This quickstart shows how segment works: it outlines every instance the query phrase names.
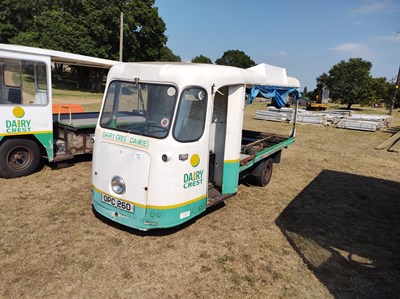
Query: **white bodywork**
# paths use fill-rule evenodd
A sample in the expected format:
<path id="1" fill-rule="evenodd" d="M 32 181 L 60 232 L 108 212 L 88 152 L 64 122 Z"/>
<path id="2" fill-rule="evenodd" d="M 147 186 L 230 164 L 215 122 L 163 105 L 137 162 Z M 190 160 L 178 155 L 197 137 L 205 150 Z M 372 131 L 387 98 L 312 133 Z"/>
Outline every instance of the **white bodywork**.
<path id="1" fill-rule="evenodd" d="M 169 84 L 175 86 L 177 91 L 177 99 L 168 135 L 161 139 L 137 135 L 104 127 L 102 127 L 100 119 L 96 129 L 93 162 L 93 203 L 97 211 L 107 217 L 123 224 L 141 229 L 173 226 L 185 221 L 205 210 L 205 202 L 207 198 L 209 173 L 209 152 L 215 153 L 215 167 L 213 175 L 215 184 L 222 188 L 222 193 L 233 194 L 237 192 L 241 139 L 246 85 L 266 85 L 300 87 L 296 79 L 287 77 L 285 69 L 264 65 L 248 69 L 224 66 L 186 63 L 124 63 L 112 67 L 107 78 L 107 86 L 116 81 L 125 82 L 141 82 L 159 84 Z M 208 99 L 204 130 L 200 138 L 192 142 L 178 142 L 172 133 L 176 120 L 179 103 L 183 91 L 193 86 L 205 89 Z M 110 198 L 116 202 L 122 201 L 133 205 L 137 208 L 132 215 L 105 204 L 102 198 Z M 113 191 L 111 181 L 116 177 L 121 177 L 126 185 L 126 193 L 118 194 Z M 198 179 L 195 185 L 189 187 L 185 182 L 189 175 Z M 231 168 L 236 176 L 229 178 Z M 192 162 L 196 157 L 200 158 L 198 164 Z M 103 110 L 107 94 L 107 89 L 103 104 Z M 169 159 L 162 161 L 163 155 Z M 265 75 L 271 71 L 273 76 Z M 168 222 L 160 221 L 164 217 Z"/>
<path id="2" fill-rule="evenodd" d="M 40 56 L 49 58 L 51 62 L 64 63 L 70 65 L 75 65 L 102 68 L 108 68 L 119 63 L 118 61 L 110 60 L 88 56 L 58 51 L 39 48 L 31 47 L 9 44 L 0 44 L 0 50 L 3 52 L 8 52 L 12 55 L 18 55 L 18 53 L 25 55 L 34 55 L 34 57 Z"/>
<path id="3" fill-rule="evenodd" d="M 1 81 L 0 88 L 0 147 L 6 140 L 13 139 L 17 142 L 25 138 L 30 138 L 46 150 L 49 162 L 54 159 L 53 140 L 52 93 L 52 82 L 51 71 L 52 63 L 62 63 L 70 65 L 75 65 L 102 68 L 108 68 L 120 62 L 63 52 L 30 47 L 7 44 L 0 44 L 0 77 Z M 9 158 L 2 156 L 1 158 L 6 164 Z"/>

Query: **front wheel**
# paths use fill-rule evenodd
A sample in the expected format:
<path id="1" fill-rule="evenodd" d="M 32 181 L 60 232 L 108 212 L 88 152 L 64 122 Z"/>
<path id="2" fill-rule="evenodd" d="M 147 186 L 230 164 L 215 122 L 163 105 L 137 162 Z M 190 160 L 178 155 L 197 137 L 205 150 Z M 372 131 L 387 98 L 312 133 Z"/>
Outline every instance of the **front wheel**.
<path id="1" fill-rule="evenodd" d="M 41 156 L 40 149 L 35 141 L 28 139 L 8 139 L 3 142 L 0 147 L 0 176 L 7 178 L 11 178 L 23 176 L 28 175 L 34 172 L 37 168 L 40 162 Z"/>
<path id="2" fill-rule="evenodd" d="M 273 166 L 273 161 L 270 159 L 260 163 L 254 170 L 251 174 L 254 183 L 259 186 L 264 187 L 270 182 L 272 176 Z"/>

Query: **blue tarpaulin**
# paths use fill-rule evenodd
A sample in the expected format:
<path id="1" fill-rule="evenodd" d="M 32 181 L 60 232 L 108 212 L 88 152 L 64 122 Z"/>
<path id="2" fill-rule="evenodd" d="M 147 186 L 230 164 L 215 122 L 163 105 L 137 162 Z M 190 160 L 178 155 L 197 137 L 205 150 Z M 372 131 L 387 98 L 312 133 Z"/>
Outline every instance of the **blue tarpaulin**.
<path id="1" fill-rule="evenodd" d="M 278 108 L 284 107 L 286 103 L 286 99 L 288 94 L 290 93 L 294 93 L 296 101 L 297 99 L 298 101 L 301 96 L 300 92 L 299 92 L 298 88 L 286 87 L 263 86 L 254 86 L 251 90 L 249 96 L 248 94 L 247 103 L 250 105 L 259 94 L 265 98 L 272 98 L 274 99 L 273 104 Z"/>

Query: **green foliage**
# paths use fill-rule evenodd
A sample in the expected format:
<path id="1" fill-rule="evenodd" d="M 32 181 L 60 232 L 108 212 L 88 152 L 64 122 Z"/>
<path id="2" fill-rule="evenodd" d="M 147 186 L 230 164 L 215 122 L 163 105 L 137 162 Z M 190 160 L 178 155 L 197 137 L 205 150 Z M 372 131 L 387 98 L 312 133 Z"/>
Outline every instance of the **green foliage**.
<path id="1" fill-rule="evenodd" d="M 347 109 L 350 109 L 353 104 L 359 104 L 364 105 L 371 104 L 376 100 L 376 96 L 374 93 L 374 86 L 372 77 L 370 75 L 371 63 L 360 58 L 351 58 L 347 61 L 341 61 L 330 69 L 328 74 L 324 73 L 317 78 L 317 86 L 315 94 L 319 94 L 324 86 L 330 90 L 330 97 L 334 102 L 338 102 L 342 104 L 347 104 Z"/>
<path id="2" fill-rule="evenodd" d="M 66 0 L 62 1 L 42 0 L 27 0 L 21 1 L 1 0 L 0 5 L 0 42 L 7 43 L 14 43 L 70 52 L 87 55 L 117 60 L 119 56 L 119 36 L 120 16 L 121 10 L 124 14 L 124 46 L 123 55 L 124 61 L 152 61 L 162 59 L 162 51 L 168 38 L 164 34 L 166 29 L 165 24 L 159 16 L 153 0 Z"/>
<path id="3" fill-rule="evenodd" d="M 181 57 L 177 55 L 174 54 L 171 49 L 166 46 L 164 46 L 161 50 L 161 56 L 159 60 L 161 61 L 168 62 L 181 62 Z"/>
<path id="4" fill-rule="evenodd" d="M 392 97 L 389 92 L 390 88 L 390 83 L 386 81 L 386 78 L 380 77 L 378 78 L 371 78 L 371 81 L 373 93 L 373 101 L 376 102 L 390 102 L 392 98 Z"/>
<path id="5" fill-rule="evenodd" d="M 395 95 L 396 88 L 396 84 L 395 82 L 393 83 L 389 83 L 388 86 L 387 95 L 384 99 L 385 106 L 389 108 L 393 100 L 393 98 Z M 399 108 L 400 106 L 400 91 L 397 87 L 397 90 L 396 97 L 394 103 L 394 108 Z"/>
<path id="6" fill-rule="evenodd" d="M 19 32 L 23 32 L 27 30 L 32 24 L 35 17 L 41 14 L 42 12 L 50 10 L 54 2 L 47 0 L 26 0 L 22 1 L 6 0 L 2 0 L 0 3 L 0 43 L 10 43 L 10 39 L 16 36 Z"/>
<path id="7" fill-rule="evenodd" d="M 221 65 L 233 66 L 241 68 L 248 68 L 254 66 L 255 66 L 255 62 L 247 55 L 243 51 L 237 50 L 229 50 L 225 52 L 224 52 L 223 56 L 215 61 L 216 64 Z"/>
<path id="8" fill-rule="evenodd" d="M 25 45 L 50 48 L 56 50 L 77 53 L 85 53 L 91 48 L 95 48 L 95 45 L 88 35 L 88 31 L 84 26 L 80 25 L 78 20 L 68 12 L 48 11 L 35 18 L 31 26 L 28 31 L 21 32 L 16 36 L 10 39 L 11 43 Z"/>
<path id="9" fill-rule="evenodd" d="M 313 92 L 309 92 L 307 87 L 305 86 L 303 89 L 302 93 L 301 91 L 301 96 L 304 100 L 305 99 L 309 100 L 310 97 L 312 93 Z"/>
<path id="10" fill-rule="evenodd" d="M 325 73 L 323 73 L 316 79 L 317 83 L 316 87 L 313 91 L 308 93 L 309 99 L 313 101 L 317 101 L 322 95 L 322 92 L 325 86 L 326 89 L 328 82 L 329 75 Z"/>
<path id="11" fill-rule="evenodd" d="M 201 55 L 195 57 L 190 61 L 193 63 L 197 63 L 212 64 L 212 63 L 211 59 L 205 56 Z"/>

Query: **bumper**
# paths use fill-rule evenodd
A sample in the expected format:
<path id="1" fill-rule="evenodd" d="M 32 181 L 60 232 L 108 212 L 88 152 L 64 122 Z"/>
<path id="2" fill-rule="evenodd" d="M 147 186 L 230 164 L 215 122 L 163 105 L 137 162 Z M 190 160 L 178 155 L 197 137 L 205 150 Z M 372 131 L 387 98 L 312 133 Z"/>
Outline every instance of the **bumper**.
<path id="1" fill-rule="evenodd" d="M 98 192 L 96 188 L 92 188 L 92 202 L 93 206 L 98 213 L 107 218 L 120 224 L 133 228 L 141 230 L 145 230 L 161 228 L 165 228 L 177 226 L 195 217 L 205 211 L 207 200 L 206 195 L 183 204 L 171 206 L 148 206 L 136 205 L 133 213 L 116 208 L 101 201 L 102 194 Z"/>

